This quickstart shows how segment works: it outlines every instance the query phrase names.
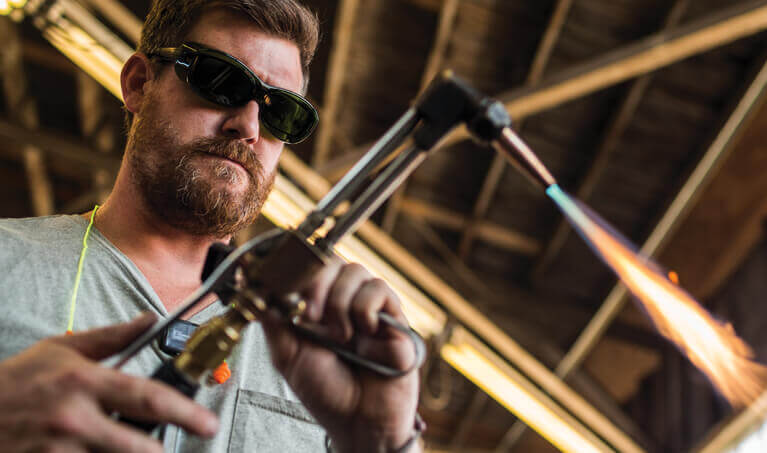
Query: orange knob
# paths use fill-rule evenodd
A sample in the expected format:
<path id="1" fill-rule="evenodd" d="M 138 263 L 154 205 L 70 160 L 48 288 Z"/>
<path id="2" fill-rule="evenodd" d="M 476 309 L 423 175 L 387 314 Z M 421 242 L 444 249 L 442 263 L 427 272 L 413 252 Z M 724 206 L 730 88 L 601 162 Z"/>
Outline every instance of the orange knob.
<path id="1" fill-rule="evenodd" d="M 226 361 L 224 361 L 214 370 L 212 375 L 214 380 L 219 384 L 225 383 L 231 376 L 231 372 Z"/>

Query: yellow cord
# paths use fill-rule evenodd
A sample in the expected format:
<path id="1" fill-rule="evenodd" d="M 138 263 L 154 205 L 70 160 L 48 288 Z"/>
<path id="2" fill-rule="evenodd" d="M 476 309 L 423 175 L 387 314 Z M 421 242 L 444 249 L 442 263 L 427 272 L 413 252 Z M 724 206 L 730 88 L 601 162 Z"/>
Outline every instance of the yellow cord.
<path id="1" fill-rule="evenodd" d="M 66 333 L 71 334 L 73 330 L 74 317 L 76 305 L 77 295 L 82 274 L 85 256 L 88 247 L 87 242 L 91 230 L 94 223 L 96 212 L 100 206 L 96 205 L 95 206 L 91 214 L 90 221 L 83 238 L 83 245 L 79 259 L 77 272 L 75 278 L 70 305 L 69 319 Z"/>

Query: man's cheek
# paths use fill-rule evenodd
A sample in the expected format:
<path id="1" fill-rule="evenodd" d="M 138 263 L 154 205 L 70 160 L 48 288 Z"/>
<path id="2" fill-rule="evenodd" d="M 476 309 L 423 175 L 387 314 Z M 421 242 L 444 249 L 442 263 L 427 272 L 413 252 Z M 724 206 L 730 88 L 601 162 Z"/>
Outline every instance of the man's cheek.
<path id="1" fill-rule="evenodd" d="M 265 173 L 268 175 L 270 175 L 276 171 L 278 164 L 279 158 L 282 152 L 284 145 L 280 142 L 274 147 L 270 149 L 266 152 L 258 156 Z"/>

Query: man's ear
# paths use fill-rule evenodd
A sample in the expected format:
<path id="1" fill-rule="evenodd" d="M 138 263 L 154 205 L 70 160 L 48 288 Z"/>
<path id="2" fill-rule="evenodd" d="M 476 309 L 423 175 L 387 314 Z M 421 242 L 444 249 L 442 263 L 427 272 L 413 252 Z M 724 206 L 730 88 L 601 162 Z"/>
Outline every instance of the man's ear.
<path id="1" fill-rule="evenodd" d="M 127 60 L 122 69 L 121 74 L 121 86 L 124 103 L 127 110 L 132 113 L 137 113 L 140 109 L 144 97 L 145 89 L 145 84 L 154 78 L 151 62 L 147 56 L 140 52 L 136 52 Z"/>

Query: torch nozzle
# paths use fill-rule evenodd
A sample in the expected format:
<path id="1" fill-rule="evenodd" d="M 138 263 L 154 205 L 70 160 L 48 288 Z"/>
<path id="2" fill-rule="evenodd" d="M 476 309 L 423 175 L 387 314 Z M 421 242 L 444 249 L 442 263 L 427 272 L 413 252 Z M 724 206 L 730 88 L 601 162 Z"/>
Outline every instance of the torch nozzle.
<path id="1" fill-rule="evenodd" d="M 493 141 L 494 148 L 508 159 L 511 164 L 544 190 L 557 183 L 555 179 L 533 151 L 510 127 L 505 127 L 499 137 Z"/>

